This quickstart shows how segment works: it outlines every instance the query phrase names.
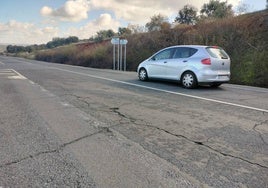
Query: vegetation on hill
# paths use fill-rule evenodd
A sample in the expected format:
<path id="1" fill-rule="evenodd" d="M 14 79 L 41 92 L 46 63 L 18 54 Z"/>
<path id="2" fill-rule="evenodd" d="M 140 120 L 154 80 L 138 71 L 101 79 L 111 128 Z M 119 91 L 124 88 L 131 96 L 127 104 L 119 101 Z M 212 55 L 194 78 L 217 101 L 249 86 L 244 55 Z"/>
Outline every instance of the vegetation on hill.
<path id="1" fill-rule="evenodd" d="M 223 47 L 231 57 L 232 62 L 231 67 L 231 83 L 268 87 L 268 55 L 267 51 L 268 47 L 268 11 L 245 15 L 218 20 L 207 20 L 195 25 L 185 25 L 179 24 L 174 29 L 164 27 L 159 30 L 150 32 L 133 34 L 123 36 L 128 40 L 127 49 L 127 70 L 131 71 L 135 71 L 139 63 L 160 49 L 171 45 L 190 44 L 215 45 Z M 100 43 L 88 43 L 74 44 L 60 48 L 49 50 L 38 51 L 36 54 L 36 59 L 52 62 L 63 63 L 96 68 L 112 68 L 112 59 L 113 47 L 109 39 Z"/>
<path id="2" fill-rule="evenodd" d="M 15 53 L 26 52 L 30 53 L 39 50 L 55 48 L 60 46 L 67 45 L 73 43 L 75 43 L 79 41 L 79 38 L 75 36 L 71 36 L 67 38 L 54 38 L 46 44 L 36 45 L 23 46 L 19 45 L 8 45 L 6 48 L 7 53 Z"/>
<path id="3" fill-rule="evenodd" d="M 37 51 L 35 55 L 35 59 L 43 61 L 65 64 L 75 65 L 96 68 L 112 68 L 112 49 L 111 45 L 110 40 L 108 41 L 104 41 L 97 43 L 89 43 L 73 44 L 66 46 L 65 46 L 58 48 L 39 51 Z"/>
<path id="4" fill-rule="evenodd" d="M 117 35 L 128 40 L 127 49 L 127 70 L 131 71 L 135 71 L 139 63 L 150 56 L 158 50 L 168 46 L 186 44 L 215 45 L 223 47 L 231 57 L 231 83 L 265 87 L 268 87 L 268 10 L 238 16 L 234 16 L 230 5 L 225 2 L 220 2 L 216 0 L 211 0 L 209 4 L 204 4 L 200 12 L 201 16 L 197 17 L 196 10 L 193 6 L 187 5 L 180 11 L 175 19 L 178 25 L 172 26 L 164 16 L 158 15 L 152 17 L 150 22 L 146 24 L 147 32 L 136 32 L 139 28 L 119 28 L 118 35 L 110 30 L 98 32 L 96 37 L 92 38 L 90 42 L 82 43 L 74 43 L 61 47 L 49 49 L 48 44 L 41 50 L 34 51 L 35 59 L 51 62 L 68 64 L 98 68 L 106 68 L 111 69 L 113 62 L 113 47 L 110 41 L 113 36 Z"/>

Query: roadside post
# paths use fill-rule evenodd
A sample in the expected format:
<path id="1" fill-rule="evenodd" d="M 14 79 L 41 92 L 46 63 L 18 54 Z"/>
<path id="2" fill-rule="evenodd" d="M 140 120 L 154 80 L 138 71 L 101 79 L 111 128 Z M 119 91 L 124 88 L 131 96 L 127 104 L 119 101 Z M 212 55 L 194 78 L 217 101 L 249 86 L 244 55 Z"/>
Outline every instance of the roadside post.
<path id="1" fill-rule="evenodd" d="M 116 70 L 117 67 L 117 70 L 126 71 L 126 44 L 129 42 L 125 39 L 121 39 L 117 37 L 115 37 L 111 39 L 111 43 L 113 44 L 113 70 Z M 116 55 L 117 57 L 117 63 L 116 60 Z M 123 51 L 123 47 L 124 49 L 124 54 Z"/>
<path id="2" fill-rule="evenodd" d="M 116 45 L 120 46 L 119 45 L 119 40 L 121 39 L 117 38 L 112 38 L 111 42 L 113 45 L 113 70 L 117 69 L 116 68 Z M 117 62 L 119 62 L 118 60 Z"/>
<path id="3" fill-rule="evenodd" d="M 121 56 L 123 56 L 122 47 L 123 45 L 124 47 L 124 65 L 123 63 L 124 68 L 125 69 L 120 69 L 126 71 L 126 44 L 129 42 L 125 39 L 121 39 L 120 41 L 121 47 Z M 123 62 L 121 60 L 121 65 Z"/>

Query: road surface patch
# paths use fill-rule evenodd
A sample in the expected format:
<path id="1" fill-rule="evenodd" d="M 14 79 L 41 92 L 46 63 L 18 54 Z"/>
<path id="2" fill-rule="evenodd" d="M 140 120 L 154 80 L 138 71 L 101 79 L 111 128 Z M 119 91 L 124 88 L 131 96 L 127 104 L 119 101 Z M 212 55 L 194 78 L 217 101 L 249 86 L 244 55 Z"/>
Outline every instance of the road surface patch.
<path id="1" fill-rule="evenodd" d="M 65 69 L 64 69 L 53 67 L 54 68 L 49 68 L 52 69 L 67 72 L 84 76 L 90 77 L 92 78 L 104 80 L 112 82 L 119 83 L 132 86 L 143 88 L 166 93 L 183 96 L 196 99 L 210 102 L 217 103 L 225 105 L 239 107 L 239 108 L 243 108 L 251 110 L 259 111 L 261 112 L 268 113 L 268 109 L 257 108 L 255 107 L 238 104 L 230 102 L 223 101 L 215 99 L 208 98 L 191 95 L 179 92 L 169 91 L 170 90 L 161 89 L 153 87 L 146 86 L 132 83 L 118 80 L 108 78 L 94 75 L 90 75 L 85 73 L 82 73 Z"/>

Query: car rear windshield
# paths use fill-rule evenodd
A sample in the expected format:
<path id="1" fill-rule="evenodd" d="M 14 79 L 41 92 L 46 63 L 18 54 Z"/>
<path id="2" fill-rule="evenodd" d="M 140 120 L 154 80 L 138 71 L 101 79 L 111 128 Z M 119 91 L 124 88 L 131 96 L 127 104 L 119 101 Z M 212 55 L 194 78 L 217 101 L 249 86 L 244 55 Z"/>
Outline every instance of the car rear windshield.
<path id="1" fill-rule="evenodd" d="M 206 49 L 208 53 L 209 53 L 211 57 L 222 59 L 227 59 L 229 58 L 227 54 L 222 48 L 218 47 L 207 47 Z"/>

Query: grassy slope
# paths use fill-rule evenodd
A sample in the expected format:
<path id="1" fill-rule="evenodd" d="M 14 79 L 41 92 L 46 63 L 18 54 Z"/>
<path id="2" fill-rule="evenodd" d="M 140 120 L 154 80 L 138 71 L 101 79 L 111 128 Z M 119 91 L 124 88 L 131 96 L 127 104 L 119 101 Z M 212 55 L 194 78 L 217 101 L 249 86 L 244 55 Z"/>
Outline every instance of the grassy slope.
<path id="1" fill-rule="evenodd" d="M 216 45 L 223 47 L 231 57 L 232 61 L 231 71 L 232 75 L 231 83 L 268 87 L 268 55 L 267 51 L 268 47 L 268 11 L 267 11 L 258 12 L 227 19 L 212 21 L 207 21 L 194 26 L 179 25 L 178 27 L 171 29 L 164 29 L 157 32 L 134 34 L 126 37 L 128 41 L 127 48 L 127 58 L 128 70 L 135 71 L 138 64 L 143 60 L 148 57 L 156 51 L 167 46 L 183 44 L 193 44 Z M 84 66 L 100 68 L 112 68 L 112 46 L 109 40 L 98 44 L 87 43 L 67 46 L 50 50 L 41 51 L 36 54 L 36 58 L 40 60 Z"/>

